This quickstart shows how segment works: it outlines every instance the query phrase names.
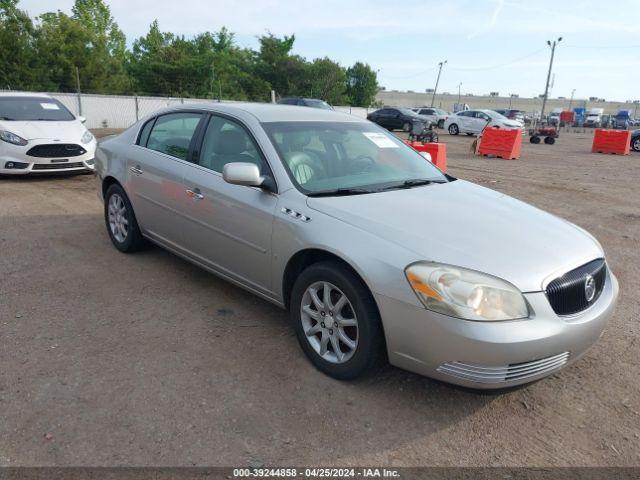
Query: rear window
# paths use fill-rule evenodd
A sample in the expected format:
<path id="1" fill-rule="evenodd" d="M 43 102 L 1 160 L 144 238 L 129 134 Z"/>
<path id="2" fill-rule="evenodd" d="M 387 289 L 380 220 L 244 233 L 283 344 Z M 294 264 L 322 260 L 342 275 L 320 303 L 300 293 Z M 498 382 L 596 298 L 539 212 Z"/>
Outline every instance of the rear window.
<path id="1" fill-rule="evenodd" d="M 43 97 L 0 97 L 0 119 L 6 121 L 69 121 L 76 120 L 74 116 L 59 100 Z"/>

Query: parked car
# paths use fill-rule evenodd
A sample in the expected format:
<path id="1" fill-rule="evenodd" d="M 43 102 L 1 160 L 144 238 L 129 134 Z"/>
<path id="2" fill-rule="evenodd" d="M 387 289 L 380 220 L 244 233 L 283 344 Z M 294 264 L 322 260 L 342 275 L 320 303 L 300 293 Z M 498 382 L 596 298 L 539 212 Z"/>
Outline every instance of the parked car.
<path id="1" fill-rule="evenodd" d="M 631 149 L 637 152 L 640 152 L 640 130 L 634 130 L 632 133 L 631 137 L 631 141 L 630 143 Z"/>
<path id="2" fill-rule="evenodd" d="M 507 118 L 495 111 L 489 110 L 468 110 L 459 112 L 449 117 L 445 122 L 445 129 L 452 135 L 456 135 L 460 133 L 465 133 L 469 135 L 481 133 L 484 128 L 488 125 L 506 128 L 518 128 L 522 129 L 525 125 L 521 122 L 507 119 Z"/>
<path id="3" fill-rule="evenodd" d="M 444 124 L 446 120 L 450 114 L 443 110 L 438 108 L 424 107 L 420 107 L 412 109 L 413 111 L 422 116 L 427 118 L 435 125 L 439 128 L 444 128 Z"/>
<path id="4" fill-rule="evenodd" d="M 506 118 L 520 122 L 524 125 L 525 121 L 525 112 L 515 109 L 508 109 L 505 114 L 502 115 L 506 117 Z"/>
<path id="5" fill-rule="evenodd" d="M 333 107 L 325 101 L 320 99 L 316 99 L 299 97 L 284 97 L 277 102 L 278 104 L 303 106 L 328 110 L 333 110 Z"/>
<path id="6" fill-rule="evenodd" d="M 598 339 L 617 302 L 618 282 L 608 267 L 600 244 L 580 227 L 498 192 L 444 174 L 394 135 L 369 122 L 338 112 L 261 104 L 210 104 L 170 107 L 140 121 L 119 135 L 100 143 L 96 156 L 97 183 L 104 205 L 106 229 L 115 249 L 129 253 L 141 248 L 147 239 L 287 310 L 303 351 L 318 369 L 338 379 L 351 379 L 369 371 L 387 358 L 393 365 L 449 382 L 479 388 L 507 387 L 537 380 L 574 362 Z"/>
<path id="7" fill-rule="evenodd" d="M 368 114 L 367 119 L 389 130 L 396 130 L 400 129 L 406 132 L 410 132 L 413 128 L 413 124 L 416 122 L 427 124 L 432 122 L 428 117 L 420 115 L 408 108 L 385 107 Z"/>
<path id="8" fill-rule="evenodd" d="M 0 174 L 22 175 L 33 173 L 80 172 L 93 170 L 96 141 L 92 134 L 83 126 L 84 119 L 73 115 L 61 102 L 45 94 L 10 92 L 1 92 L 0 100 Z"/>

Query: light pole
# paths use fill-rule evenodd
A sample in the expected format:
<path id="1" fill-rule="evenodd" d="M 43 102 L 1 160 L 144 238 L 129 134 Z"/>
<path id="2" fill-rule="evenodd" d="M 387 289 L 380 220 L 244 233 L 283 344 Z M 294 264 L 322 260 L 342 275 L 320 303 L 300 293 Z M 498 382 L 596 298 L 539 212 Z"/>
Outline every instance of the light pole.
<path id="1" fill-rule="evenodd" d="M 544 118 L 544 114 L 547 100 L 550 80 L 552 68 L 554 57 L 555 49 L 558 43 L 562 41 L 562 37 L 560 37 L 556 40 L 552 41 L 547 41 L 547 43 L 551 49 L 551 54 L 549 67 L 548 72 L 543 100 L 542 108 L 540 116 L 541 120 Z"/>
<path id="2" fill-rule="evenodd" d="M 569 105 L 569 111 L 571 111 L 572 103 L 573 103 L 574 95 L 576 90 L 575 88 L 573 89 L 572 90 Z"/>
<path id="3" fill-rule="evenodd" d="M 447 63 L 447 59 L 443 61 L 439 62 L 439 69 L 435 86 L 432 97 L 431 107 L 434 107 L 435 97 L 437 90 L 442 69 L 443 65 Z"/>
<path id="4" fill-rule="evenodd" d="M 462 83 L 461 81 L 458 85 L 458 98 L 457 103 L 460 104 L 461 96 L 461 87 Z"/>

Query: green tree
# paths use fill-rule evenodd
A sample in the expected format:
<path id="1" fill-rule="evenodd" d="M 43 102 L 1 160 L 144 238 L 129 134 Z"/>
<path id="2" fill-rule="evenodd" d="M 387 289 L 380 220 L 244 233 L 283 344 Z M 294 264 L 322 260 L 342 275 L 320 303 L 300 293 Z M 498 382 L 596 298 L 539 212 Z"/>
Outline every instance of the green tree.
<path id="1" fill-rule="evenodd" d="M 307 66 L 307 81 L 309 85 L 309 89 L 306 95 L 316 98 L 320 98 L 332 104 L 337 105 L 343 104 L 345 100 L 346 86 L 346 72 L 344 68 L 337 63 L 326 57 L 320 59 L 316 59 Z"/>
<path id="2" fill-rule="evenodd" d="M 19 0 L 0 0 L 0 46 L 0 88 L 25 89 L 41 89 L 42 70 L 34 47 L 35 39 L 35 28 L 33 22 L 26 12 L 19 10 L 17 6 Z"/>
<path id="3" fill-rule="evenodd" d="M 259 37 L 260 48 L 257 54 L 256 74 L 262 79 L 270 84 L 271 88 L 278 94 L 282 96 L 293 95 L 305 95 L 305 86 L 306 82 L 305 73 L 307 60 L 297 55 L 290 55 L 295 41 L 295 35 L 285 36 L 281 39 L 269 33 Z"/>
<path id="4" fill-rule="evenodd" d="M 368 107 L 375 101 L 375 96 L 378 90 L 377 73 L 367 64 L 360 62 L 356 62 L 352 67 L 348 68 L 346 73 L 347 79 L 347 95 L 351 106 Z"/>

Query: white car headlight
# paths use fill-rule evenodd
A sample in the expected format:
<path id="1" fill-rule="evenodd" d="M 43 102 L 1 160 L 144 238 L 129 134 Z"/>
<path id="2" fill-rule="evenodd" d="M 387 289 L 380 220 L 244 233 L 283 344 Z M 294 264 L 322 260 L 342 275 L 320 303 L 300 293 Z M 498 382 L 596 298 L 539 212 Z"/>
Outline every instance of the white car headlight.
<path id="1" fill-rule="evenodd" d="M 92 141 L 94 137 L 92 134 L 89 130 L 86 130 L 86 131 L 82 137 L 81 140 L 83 144 L 87 144 Z"/>
<path id="2" fill-rule="evenodd" d="M 529 314 L 528 306 L 522 294 L 516 287 L 505 281 L 495 277 L 472 270 L 442 264 L 425 262 L 411 265 L 405 271 L 408 280 L 415 293 L 427 309 L 447 315 L 463 319 L 481 321 L 495 321 L 527 318 Z"/>
<path id="3" fill-rule="evenodd" d="M 16 145 L 23 146 L 27 145 L 28 141 L 25 139 L 11 132 L 2 130 L 0 133 L 0 140 Z"/>

